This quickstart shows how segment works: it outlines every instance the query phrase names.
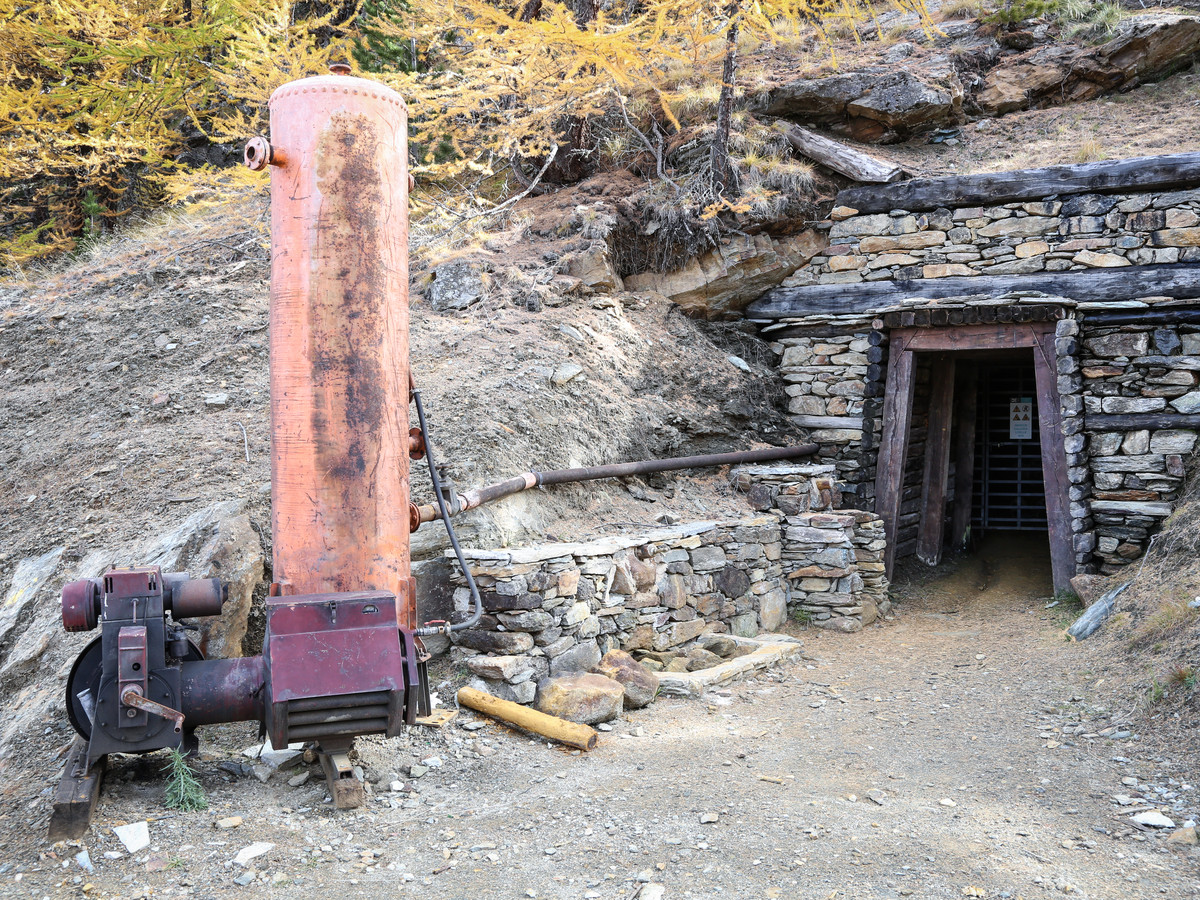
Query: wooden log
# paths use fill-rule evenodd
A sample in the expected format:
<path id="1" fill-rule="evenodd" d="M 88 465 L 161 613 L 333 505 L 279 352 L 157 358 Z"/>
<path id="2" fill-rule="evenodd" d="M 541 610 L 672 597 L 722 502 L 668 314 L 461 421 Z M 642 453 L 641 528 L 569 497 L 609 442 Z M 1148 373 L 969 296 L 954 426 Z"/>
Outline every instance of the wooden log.
<path id="1" fill-rule="evenodd" d="M 886 538 L 885 565 L 887 577 L 891 578 L 897 553 L 905 466 L 911 427 L 914 389 L 914 353 L 906 348 L 902 341 L 893 341 L 888 367 L 883 420 L 884 424 L 878 456 L 876 483 L 876 512 L 882 519 Z"/>
<path id="2" fill-rule="evenodd" d="M 940 562 L 944 535 L 944 524 L 953 414 L 955 371 L 955 360 L 952 355 L 935 358 L 931 373 L 932 383 L 929 412 L 929 429 L 923 477 L 921 519 L 918 530 L 917 556 L 924 563 L 934 567 Z"/>
<path id="3" fill-rule="evenodd" d="M 824 166 L 859 182 L 878 184 L 894 182 L 901 178 L 905 171 L 900 166 L 879 159 L 839 142 L 826 138 L 800 126 L 793 126 L 787 133 L 787 139 L 795 151 Z"/>
<path id="4" fill-rule="evenodd" d="M 956 438 L 955 461 L 955 492 L 951 522 L 951 547 L 956 553 L 966 550 L 972 515 L 977 416 L 978 382 L 978 369 L 976 365 L 968 362 L 961 367 L 961 382 L 956 391 L 956 409 L 955 414 Z"/>
<path id="5" fill-rule="evenodd" d="M 1160 189 L 1200 185 L 1200 152 L 1185 153 L 1078 164 L 1070 164 L 1006 172 L 911 179 L 885 187 L 849 188 L 837 194 L 836 204 L 852 207 L 863 213 L 885 212 L 895 209 L 915 211 L 983 205 L 989 206 L 1026 200 L 1042 200 L 1049 196 L 1101 192 L 1138 192 L 1153 188 Z"/>
<path id="6" fill-rule="evenodd" d="M 107 764 L 107 756 L 102 756 L 88 771 L 81 768 L 86 765 L 88 742 L 80 738 L 76 738 L 65 763 L 62 776 L 53 796 L 47 838 L 50 843 L 65 840 L 77 840 L 85 834 L 90 826 Z"/>
<path id="7" fill-rule="evenodd" d="M 1085 419 L 1085 427 L 1090 431 L 1114 431 L 1156 429 L 1200 429 L 1200 414 L 1184 414 L 1168 412 L 1152 412 L 1148 413 L 1116 414 L 1086 414 Z"/>
<path id="8" fill-rule="evenodd" d="M 1053 325 L 1042 324 L 1025 328 L 1045 328 L 1033 350 L 1043 474 L 1054 590 L 1065 590 L 1076 573 L 1076 565 L 1070 507 L 1067 457 L 1061 428 L 1062 424 L 1059 394 L 1057 388 L 1057 369 Z"/>
<path id="9" fill-rule="evenodd" d="M 997 297 L 1011 291 L 1036 291 L 1086 302 L 1112 302 L 1147 296 L 1165 296 L 1190 299 L 1200 297 L 1200 264 L 1193 263 L 1168 264 L 1003 276 L 954 276 L 945 278 L 871 282 L 772 289 L 746 309 L 746 318 L 764 320 L 820 314 L 862 315 L 907 299 L 932 300 L 982 294 Z M 911 324 L 912 310 L 900 313 L 901 324 Z M 989 307 L 982 307 L 981 315 L 988 314 Z"/>
<path id="10" fill-rule="evenodd" d="M 589 751 L 595 747 L 597 742 L 597 732 L 589 726 L 564 720 L 512 702 L 500 699 L 486 693 L 467 687 L 459 689 L 457 696 L 459 704 L 525 730 L 581 750 Z"/>
<path id="11" fill-rule="evenodd" d="M 1135 324 L 1140 325 L 1191 325 L 1200 326 L 1200 301 L 1195 307 L 1175 307 L 1167 309 L 1161 309 L 1097 311 L 1087 311 L 1081 316 L 1086 324 L 1119 325 Z"/>

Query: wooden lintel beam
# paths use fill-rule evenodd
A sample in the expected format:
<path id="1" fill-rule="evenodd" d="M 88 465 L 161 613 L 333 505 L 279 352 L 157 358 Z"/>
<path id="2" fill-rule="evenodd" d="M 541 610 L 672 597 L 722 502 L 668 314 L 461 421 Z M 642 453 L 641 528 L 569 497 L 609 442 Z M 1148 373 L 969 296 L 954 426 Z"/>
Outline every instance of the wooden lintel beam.
<path id="1" fill-rule="evenodd" d="M 1200 414 L 1183 414 L 1164 411 L 1160 412 L 1121 414 L 1087 414 L 1085 418 L 1085 426 L 1088 431 L 1121 431 L 1151 429 L 1200 429 Z"/>
<path id="2" fill-rule="evenodd" d="M 745 316 L 750 319 L 769 320 L 817 315 L 865 315 L 908 300 L 934 300 L 972 296 L 999 297 L 1015 291 L 1033 291 L 1083 302 L 1114 302 L 1149 296 L 1164 296 L 1180 299 L 1200 298 L 1200 262 L 1155 265 L 1004 276 L 979 275 L 903 281 L 885 281 L 772 289 L 746 308 Z"/>
<path id="3" fill-rule="evenodd" d="M 1038 323 L 979 325 L 966 325 L 949 328 L 915 328 L 903 329 L 907 337 L 906 345 L 909 349 L 919 351 L 953 351 L 1014 349 L 1034 347 L 1040 340 L 1042 335 L 1047 333 L 1054 334 L 1055 323 Z"/>
<path id="4" fill-rule="evenodd" d="M 1153 189 L 1185 188 L 1200 185 L 1200 151 L 1176 154 L 1066 165 L 984 174 L 913 179 L 883 187 L 852 187 L 839 193 L 836 203 L 857 209 L 861 213 L 886 212 L 894 208 L 914 211 L 997 204 L 1085 193 L 1137 192 Z"/>

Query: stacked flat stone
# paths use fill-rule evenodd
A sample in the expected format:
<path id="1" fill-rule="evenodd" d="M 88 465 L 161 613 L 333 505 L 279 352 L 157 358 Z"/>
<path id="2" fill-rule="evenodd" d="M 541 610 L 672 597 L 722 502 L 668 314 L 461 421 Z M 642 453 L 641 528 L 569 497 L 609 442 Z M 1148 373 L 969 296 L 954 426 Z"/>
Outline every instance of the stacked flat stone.
<path id="1" fill-rule="evenodd" d="M 1172 512 L 1187 475 L 1185 463 L 1197 445 L 1197 430 L 1189 428 L 1111 430 L 1099 425 L 1067 448 L 1080 444 L 1091 486 L 1089 509 L 1094 525 L 1094 553 L 1102 573 L 1114 573 L 1141 555 L 1150 536 Z M 1184 326 L 1153 326 L 1089 327 L 1084 318 L 1079 362 L 1085 415 L 1153 413 L 1194 415 L 1200 411 L 1200 328 Z"/>
<path id="2" fill-rule="evenodd" d="M 804 611 L 807 619 L 819 627 L 846 632 L 857 631 L 891 609 L 886 599 L 887 583 L 884 576 L 883 553 L 886 543 L 883 537 L 882 522 L 874 513 L 851 510 L 840 510 L 835 512 L 809 512 L 787 517 L 783 548 L 784 569 L 791 585 L 788 607 Z"/>
<path id="3" fill-rule="evenodd" d="M 810 617 L 826 627 L 855 631 L 887 608 L 879 520 L 872 514 L 831 511 L 841 498 L 834 465 L 777 464 L 737 468 L 730 476 L 736 486 L 770 505 L 769 514 L 739 520 L 697 522 L 588 542 L 547 544 L 503 551 L 465 550 L 465 556 L 482 594 L 485 614 L 478 627 L 455 636 L 454 654 L 481 680 L 480 687 L 499 697 L 522 703 L 533 702 L 540 678 L 593 669 L 609 649 L 666 651 L 709 633 L 731 633 L 742 638 L 777 630 L 789 616 L 788 598 L 821 608 Z M 471 599 L 461 572 L 456 572 L 455 607 L 460 616 L 467 614 Z M 803 567 L 816 567 L 802 591 L 795 572 Z"/>
<path id="4" fill-rule="evenodd" d="M 859 216 L 853 208 L 836 208 L 829 234 L 830 246 L 783 282 L 785 287 L 898 279 L 912 279 L 980 275 L 1010 275 L 1146 264 L 1200 261 L 1200 189 L 1138 194 L 1082 194 L 1064 199 L 913 213 L 903 210 Z"/>
<path id="5" fill-rule="evenodd" d="M 852 473 L 861 466 L 859 447 L 863 434 L 863 411 L 868 375 L 869 324 L 860 332 L 850 332 L 840 337 L 788 337 L 773 342 L 772 347 L 780 355 L 779 368 L 789 399 L 790 418 L 798 425 L 809 430 L 810 439 L 821 445 L 821 456 L 832 461 L 843 478 L 854 481 Z"/>

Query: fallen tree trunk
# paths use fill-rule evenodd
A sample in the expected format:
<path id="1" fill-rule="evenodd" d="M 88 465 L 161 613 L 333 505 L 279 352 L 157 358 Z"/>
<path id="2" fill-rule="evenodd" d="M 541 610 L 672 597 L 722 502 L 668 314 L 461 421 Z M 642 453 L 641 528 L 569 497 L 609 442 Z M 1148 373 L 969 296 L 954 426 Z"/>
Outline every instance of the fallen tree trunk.
<path id="1" fill-rule="evenodd" d="M 793 126 L 787 133 L 788 140 L 794 150 L 822 165 L 859 182 L 870 183 L 889 183 L 898 180 L 905 173 L 901 167 L 881 160 L 843 144 L 824 137 L 799 126 Z"/>
<path id="2" fill-rule="evenodd" d="M 522 705 L 497 698 L 484 692 L 468 687 L 459 689 L 457 696 L 459 704 L 525 730 L 587 752 L 594 748 L 598 740 L 597 732 L 590 727 L 545 714 Z"/>

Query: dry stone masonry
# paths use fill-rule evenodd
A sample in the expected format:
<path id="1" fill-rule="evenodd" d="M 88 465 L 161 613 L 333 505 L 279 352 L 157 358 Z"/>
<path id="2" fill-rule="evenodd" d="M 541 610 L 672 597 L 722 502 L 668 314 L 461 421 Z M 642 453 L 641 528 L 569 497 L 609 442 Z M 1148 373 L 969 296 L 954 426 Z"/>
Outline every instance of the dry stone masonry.
<path id="1" fill-rule="evenodd" d="M 738 520 L 696 522 L 587 542 L 548 544 L 502 551 L 468 550 L 464 552 L 484 601 L 485 616 L 478 627 L 456 636 L 455 653 L 491 694 L 520 703 L 532 703 L 544 678 L 595 670 L 609 650 L 662 652 L 689 644 L 704 635 L 726 633 L 745 638 L 779 629 L 791 614 L 822 627 L 850 633 L 888 612 L 882 557 L 881 523 L 872 513 L 834 508 L 841 497 L 833 466 L 775 465 L 742 467 L 732 474 L 734 483 L 763 514 Z M 459 612 L 465 614 L 472 599 L 460 576 L 454 599 Z"/>
<path id="2" fill-rule="evenodd" d="M 1200 167 L 1194 153 L 1175 156 L 984 176 L 924 180 L 845 192 L 824 224 L 830 245 L 746 311 L 776 353 L 793 420 L 820 446 L 821 461 L 835 467 L 852 506 L 874 510 L 892 332 L 896 329 L 967 327 L 996 334 L 1034 322 L 1053 331 L 1054 398 L 1061 418 L 1061 433 L 1042 437 L 1062 443 L 1070 545 L 1076 571 L 1111 574 L 1138 559 L 1179 498 L 1190 470 L 1200 428 L 1200 193 Z M 916 353 L 909 434 L 894 541 L 898 558 L 916 550 L 929 421 L 931 353 Z M 993 182 L 1008 202 L 980 206 L 979 199 Z M 912 198 L 917 209 L 885 208 L 888 195 Z M 971 199 L 956 206 L 956 195 Z"/>
<path id="3" fill-rule="evenodd" d="M 1058 200 L 1044 200 L 914 213 L 903 210 L 861 216 L 851 207 L 835 207 L 829 229 L 830 247 L 781 283 L 786 287 L 820 284 L 846 284 L 880 280 L 1016 274 L 1119 267 L 1148 263 L 1200 262 L 1200 189 L 1129 195 L 1082 194 Z"/>

